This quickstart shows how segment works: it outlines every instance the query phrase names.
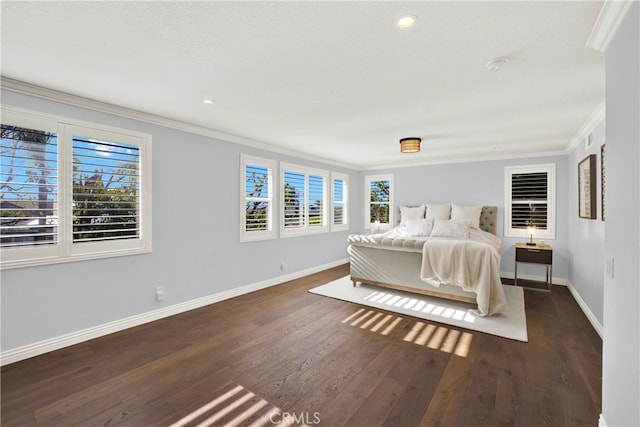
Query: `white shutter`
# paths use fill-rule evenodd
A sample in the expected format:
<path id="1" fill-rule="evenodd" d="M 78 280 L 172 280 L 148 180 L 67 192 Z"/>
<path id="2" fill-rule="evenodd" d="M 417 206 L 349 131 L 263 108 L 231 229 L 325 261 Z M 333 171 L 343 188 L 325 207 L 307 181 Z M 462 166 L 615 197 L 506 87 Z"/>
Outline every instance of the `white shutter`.
<path id="1" fill-rule="evenodd" d="M 272 160 L 241 154 L 240 175 L 241 179 L 240 186 L 242 193 L 240 211 L 240 242 L 270 239 L 275 238 L 275 230 L 273 226 L 273 205 L 274 173 L 277 163 Z"/>
<path id="2" fill-rule="evenodd" d="M 332 184 L 331 188 L 332 194 L 332 216 L 331 227 L 332 231 L 348 230 L 348 175 L 335 172 L 332 172 Z"/>
<path id="3" fill-rule="evenodd" d="M 513 166 L 505 167 L 505 227 L 504 236 L 509 237 L 528 237 L 527 227 L 534 226 L 534 237 L 555 239 L 555 164 L 549 164 L 539 165 Z"/>
<path id="4" fill-rule="evenodd" d="M 0 206 L 1 217 L 0 234 L 0 247 L 5 248 L 50 245 L 58 243 L 58 159 L 57 148 L 58 140 L 57 133 L 2 124 L 0 189 L 1 187 Z"/>
<path id="5" fill-rule="evenodd" d="M 309 227 L 322 227 L 326 225 L 325 210 L 325 177 L 314 175 L 309 175 L 308 179 L 309 187 Z"/>
<path id="6" fill-rule="evenodd" d="M 393 175 L 387 175 L 365 176 L 365 227 L 369 228 L 373 227 L 375 222 L 379 220 L 381 229 L 390 229 L 394 226 L 393 179 Z"/>
<path id="7" fill-rule="evenodd" d="M 247 165 L 245 169 L 245 215 L 246 219 L 245 226 L 245 231 L 249 232 L 255 230 L 268 230 L 270 227 L 270 222 L 269 213 L 271 208 L 269 195 L 271 190 L 270 176 L 270 172 L 268 168 L 255 165 Z"/>
<path id="8" fill-rule="evenodd" d="M 303 172 L 284 171 L 284 223 L 284 229 L 303 228 L 306 226 L 306 176 Z"/>
<path id="9" fill-rule="evenodd" d="M 140 150 L 138 146 L 83 137 L 74 136 L 72 145 L 73 157 L 73 191 L 72 195 L 73 217 L 73 243 L 125 239 L 137 239 L 140 235 Z"/>
<path id="10" fill-rule="evenodd" d="M 1 268 L 12 268 L 152 252 L 151 135 L 132 131 L 87 123 L 10 107 L 2 107 L 2 167 L 0 176 L 1 196 Z"/>
<path id="11" fill-rule="evenodd" d="M 511 200 L 511 208 L 512 212 L 511 221 L 511 227 L 514 229 L 525 229 L 530 226 L 534 226 L 537 230 L 546 230 L 548 223 L 548 172 L 521 173 L 514 173 L 512 177 Z"/>
<path id="12" fill-rule="evenodd" d="M 281 163 L 282 182 L 281 187 L 282 194 L 281 199 L 281 237 L 287 237 L 329 231 L 330 224 L 327 219 L 327 207 L 329 175 L 328 171 L 291 164 Z"/>

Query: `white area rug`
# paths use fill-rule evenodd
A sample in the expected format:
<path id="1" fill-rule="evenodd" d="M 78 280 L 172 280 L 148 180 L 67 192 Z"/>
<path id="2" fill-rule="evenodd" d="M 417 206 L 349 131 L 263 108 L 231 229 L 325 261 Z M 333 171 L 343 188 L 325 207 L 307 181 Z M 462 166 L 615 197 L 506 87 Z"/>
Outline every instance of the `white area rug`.
<path id="1" fill-rule="evenodd" d="M 507 304 L 504 312 L 494 316 L 484 317 L 474 315 L 468 310 L 474 306 L 465 303 L 374 286 L 366 284 L 360 284 L 354 288 L 348 275 L 327 284 L 309 290 L 309 292 L 320 295 L 393 312 L 481 332 L 516 340 L 527 342 L 528 338 L 524 305 L 524 297 L 522 288 L 513 286 L 504 286 Z"/>

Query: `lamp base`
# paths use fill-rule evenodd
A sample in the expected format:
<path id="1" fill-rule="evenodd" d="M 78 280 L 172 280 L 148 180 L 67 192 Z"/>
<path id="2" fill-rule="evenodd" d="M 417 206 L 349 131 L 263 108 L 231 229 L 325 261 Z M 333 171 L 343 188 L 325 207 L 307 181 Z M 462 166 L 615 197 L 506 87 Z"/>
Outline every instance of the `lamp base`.
<path id="1" fill-rule="evenodd" d="M 529 246 L 534 246 L 537 244 L 533 242 L 526 242 L 525 244 Z"/>

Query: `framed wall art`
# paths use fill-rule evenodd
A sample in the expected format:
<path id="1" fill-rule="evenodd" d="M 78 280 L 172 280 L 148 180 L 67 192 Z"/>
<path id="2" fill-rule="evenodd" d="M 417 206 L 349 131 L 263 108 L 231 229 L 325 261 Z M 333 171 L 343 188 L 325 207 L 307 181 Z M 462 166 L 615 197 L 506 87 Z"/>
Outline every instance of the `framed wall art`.
<path id="1" fill-rule="evenodd" d="M 578 212 L 580 218 L 591 219 L 596 219 L 597 215 L 596 208 L 596 155 L 593 154 L 588 156 L 578 164 L 578 198 L 579 208 Z"/>

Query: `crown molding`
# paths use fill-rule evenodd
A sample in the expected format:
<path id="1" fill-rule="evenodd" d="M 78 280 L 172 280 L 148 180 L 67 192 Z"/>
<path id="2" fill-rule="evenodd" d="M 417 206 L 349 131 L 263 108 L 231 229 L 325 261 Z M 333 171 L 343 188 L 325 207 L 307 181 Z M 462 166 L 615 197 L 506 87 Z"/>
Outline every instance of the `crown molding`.
<path id="1" fill-rule="evenodd" d="M 48 100 L 112 115 L 187 132 L 213 138 L 224 141 L 243 145 L 276 153 L 358 171 L 357 166 L 311 155 L 297 151 L 280 147 L 248 138 L 185 122 L 112 104 L 99 101 L 24 82 L 0 75 L 0 85 L 2 89 Z"/>
<path id="2" fill-rule="evenodd" d="M 573 138 L 568 143 L 564 150 L 565 154 L 571 153 L 575 149 L 578 144 L 586 138 L 605 117 L 606 113 L 606 103 L 603 99 L 596 108 L 580 127 Z"/>
<path id="3" fill-rule="evenodd" d="M 465 163 L 519 159 L 523 158 L 530 159 L 541 157 L 563 156 L 567 154 L 564 150 L 558 150 L 534 152 L 511 153 L 484 155 L 477 153 L 466 153 L 461 150 L 456 153 L 452 153 L 443 158 L 428 161 L 405 163 L 371 164 L 361 167 L 360 170 L 365 172 L 416 167 Z"/>
<path id="4" fill-rule="evenodd" d="M 613 38 L 622 22 L 633 1 L 626 1 L 606 0 L 603 5 L 589 37 L 586 43 L 586 48 L 592 48 L 596 50 L 604 52 Z"/>

